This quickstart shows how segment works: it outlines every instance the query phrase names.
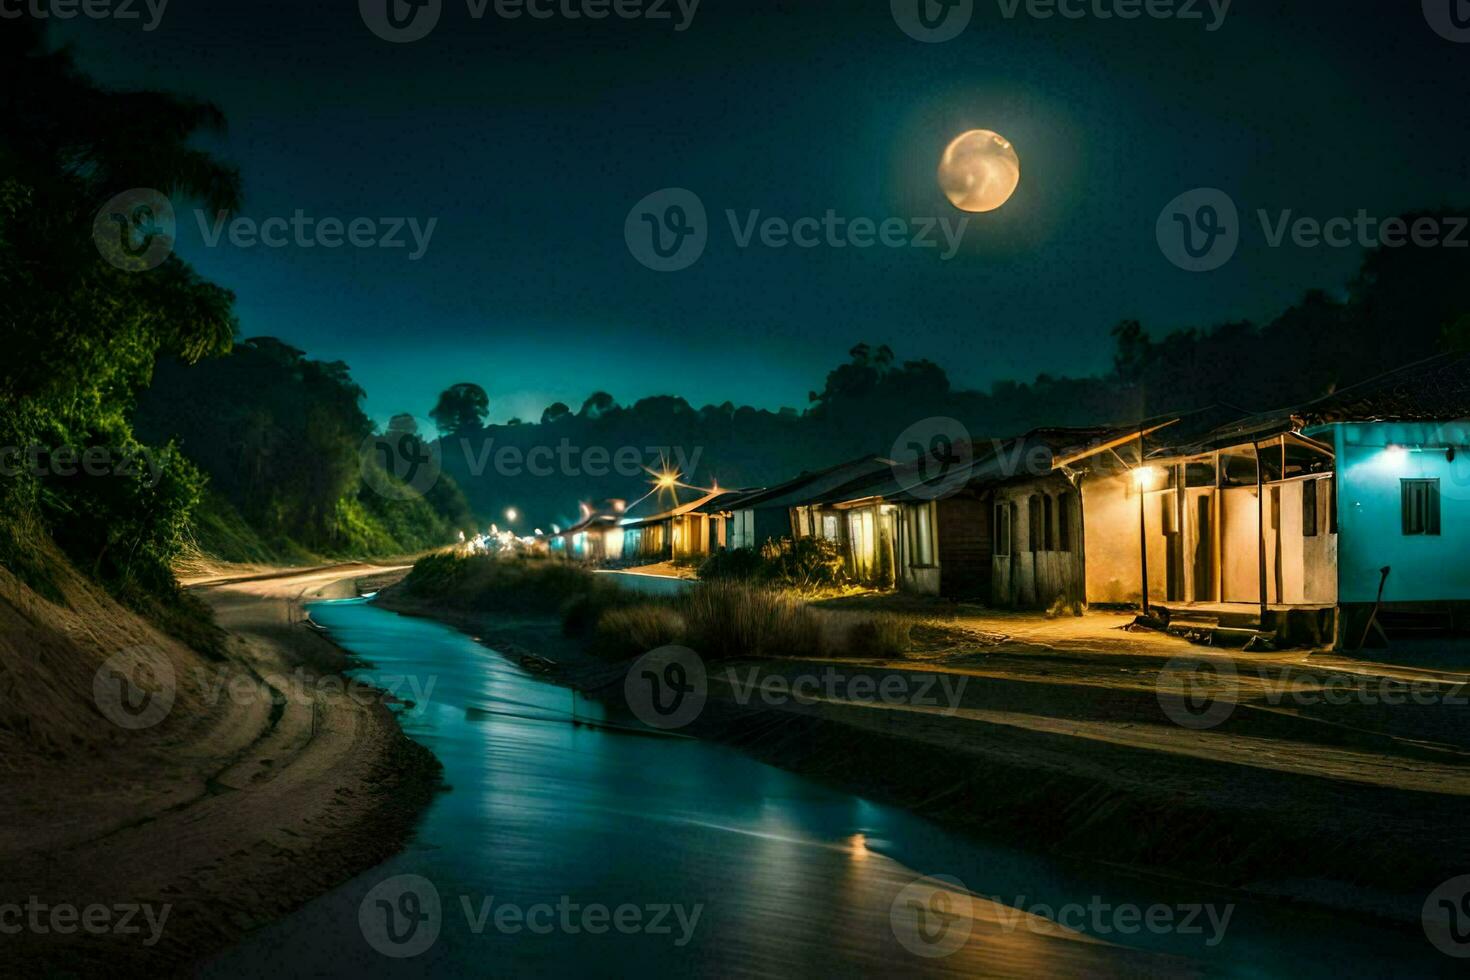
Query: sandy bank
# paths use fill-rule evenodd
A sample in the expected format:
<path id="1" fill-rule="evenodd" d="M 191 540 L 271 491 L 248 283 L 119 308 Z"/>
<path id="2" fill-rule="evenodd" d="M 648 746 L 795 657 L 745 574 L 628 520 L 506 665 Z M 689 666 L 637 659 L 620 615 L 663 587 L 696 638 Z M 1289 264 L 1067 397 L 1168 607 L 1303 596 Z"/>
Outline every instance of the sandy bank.
<path id="1" fill-rule="evenodd" d="M 96 744 L 60 749 L 6 773 L 6 791 L 0 799 L 0 859 L 7 895 L 51 905 L 168 908 L 167 919 L 156 935 L 28 930 L 0 944 L 0 962 L 91 972 L 165 971 L 195 961 L 399 850 L 438 783 L 438 766 L 428 751 L 405 737 L 382 700 L 327 681 L 348 664 L 339 649 L 301 623 L 303 597 L 355 593 L 354 581 L 383 571 L 371 565 L 257 575 L 198 589 L 229 634 L 225 658 L 211 663 L 157 635 L 116 607 L 97 604 L 77 624 L 19 595 L 5 596 L 15 636 L 61 644 L 68 638 L 87 675 L 69 687 L 84 686 L 123 635 L 169 664 L 172 704 L 162 721 L 127 732 L 89 703 Z"/>

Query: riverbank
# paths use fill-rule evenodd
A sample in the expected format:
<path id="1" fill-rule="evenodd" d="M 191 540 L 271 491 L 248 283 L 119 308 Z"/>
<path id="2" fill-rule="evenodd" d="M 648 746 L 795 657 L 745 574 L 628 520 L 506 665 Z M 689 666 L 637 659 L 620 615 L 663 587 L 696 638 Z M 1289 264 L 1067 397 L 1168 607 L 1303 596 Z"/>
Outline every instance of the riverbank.
<path id="1" fill-rule="evenodd" d="M 1222 656 L 1151 636 L 1134 650 L 1122 642 L 1106 649 L 1040 646 L 987 634 L 981 644 L 895 661 L 777 660 L 723 664 L 711 671 L 708 705 L 685 732 L 731 744 L 764 761 L 880 802 L 903 806 L 952 827 L 1060 857 L 1124 866 L 1138 872 L 1395 921 L 1415 930 L 1426 894 L 1470 866 L 1470 836 L 1461 819 L 1470 788 L 1470 711 L 1456 702 L 1453 685 L 1439 685 L 1433 705 L 1330 704 L 1319 693 L 1364 669 L 1267 658 L 1241 661 L 1231 714 L 1209 729 L 1183 727 L 1167 716 L 1158 693 L 1159 676 L 1174 656 Z M 391 589 L 377 599 L 387 609 L 440 619 L 499 649 L 502 643 L 556 662 L 551 678 L 618 705 L 627 666 L 593 658 L 549 618 L 482 616 L 401 598 Z"/>
<path id="2" fill-rule="evenodd" d="M 386 571 L 374 565 L 343 565 L 233 579 L 197 589 L 228 636 L 222 658 L 211 662 L 170 641 L 77 582 L 68 593 L 68 607 L 44 606 L 21 588 L 7 589 L 4 605 L 20 649 L 43 668 L 62 662 L 45 651 L 71 657 L 70 674 L 57 683 L 90 707 L 94 739 L 84 745 L 58 745 L 43 759 L 8 771 L 0 813 L 0 857 L 7 895 L 43 908 L 39 923 L 0 942 L 0 961 L 81 973 L 160 973 L 183 968 L 400 850 L 440 782 L 438 763 L 428 751 L 403 735 L 382 694 L 342 681 L 350 658 L 304 622 L 303 601 L 355 593 L 355 582 Z M 137 728 L 118 726 L 92 685 L 97 666 L 119 652 L 152 661 Z M 77 911 L 101 907 L 129 918 L 132 930 L 77 928 Z M 72 925 L 52 928 L 54 908 Z"/>

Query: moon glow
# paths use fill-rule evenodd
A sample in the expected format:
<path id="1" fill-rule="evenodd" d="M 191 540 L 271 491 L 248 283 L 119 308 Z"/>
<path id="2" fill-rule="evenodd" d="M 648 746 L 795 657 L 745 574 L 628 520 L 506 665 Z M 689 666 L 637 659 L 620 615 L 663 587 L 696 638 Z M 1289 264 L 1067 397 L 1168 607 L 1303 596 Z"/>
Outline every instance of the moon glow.
<path id="1" fill-rule="evenodd" d="M 938 176 L 940 186 L 954 207 L 964 211 L 978 213 L 996 210 L 1008 201 L 1018 186 L 1020 178 L 1019 158 L 1010 142 L 993 131 L 977 129 L 962 133 L 947 145 L 939 165 Z"/>

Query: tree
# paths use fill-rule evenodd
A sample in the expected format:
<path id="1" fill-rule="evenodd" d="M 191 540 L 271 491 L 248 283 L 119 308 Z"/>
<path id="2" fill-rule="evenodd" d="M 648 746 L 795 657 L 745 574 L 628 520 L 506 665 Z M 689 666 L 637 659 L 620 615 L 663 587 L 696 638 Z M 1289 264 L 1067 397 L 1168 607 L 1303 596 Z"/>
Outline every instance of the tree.
<path id="1" fill-rule="evenodd" d="M 160 355 L 191 362 L 229 350 L 235 327 L 231 293 L 202 279 L 176 255 L 166 254 L 147 271 L 125 271 L 104 261 L 90 230 L 100 206 L 125 190 L 152 188 L 174 201 L 197 200 L 216 209 L 232 209 L 240 203 L 239 172 L 194 145 L 196 135 L 223 130 L 223 115 L 205 102 L 156 92 L 116 92 L 101 88 L 77 71 L 68 52 L 48 50 L 43 24 L 25 18 L 7 21 L 0 37 L 0 273 L 0 348 L 18 355 L 0 358 L 0 445 L 66 446 L 134 456 L 149 451 L 136 440 L 128 414 L 134 394 L 147 385 Z M 200 490 L 197 472 L 166 447 L 152 457 L 170 466 L 158 479 L 78 479 L 45 472 L 7 481 L 0 491 L 0 558 L 8 562 L 20 548 L 10 522 L 23 513 L 52 533 L 76 563 L 125 596 L 172 593 L 175 588 L 168 562 L 182 545 L 188 516 Z"/>
<path id="2" fill-rule="evenodd" d="M 549 406 L 543 411 L 540 421 L 541 424 L 546 424 L 553 423 L 571 417 L 570 407 L 565 403 L 558 401 Z"/>
<path id="3" fill-rule="evenodd" d="M 476 432 L 482 428 L 489 411 L 488 395 L 482 387 L 474 383 L 462 382 L 453 385 L 442 392 L 430 416 L 440 433 L 448 435 L 461 435 Z"/>
<path id="4" fill-rule="evenodd" d="M 597 391 L 587 398 L 578 414 L 583 418 L 596 419 L 608 414 L 617 408 L 616 404 L 611 395 L 604 391 Z"/>

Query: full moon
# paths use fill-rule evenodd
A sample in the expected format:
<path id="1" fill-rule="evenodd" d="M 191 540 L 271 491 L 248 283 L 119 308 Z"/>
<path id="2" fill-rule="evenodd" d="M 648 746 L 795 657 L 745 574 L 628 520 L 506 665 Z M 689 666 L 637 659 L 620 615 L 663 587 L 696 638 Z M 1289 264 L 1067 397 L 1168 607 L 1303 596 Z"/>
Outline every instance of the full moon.
<path id="1" fill-rule="evenodd" d="M 1013 194 L 1020 180 L 1019 158 L 1010 142 L 993 131 L 978 129 L 962 133 L 947 146 L 939 164 L 938 177 L 940 186 L 954 207 L 964 211 L 978 213 L 996 210 L 1006 203 Z"/>

